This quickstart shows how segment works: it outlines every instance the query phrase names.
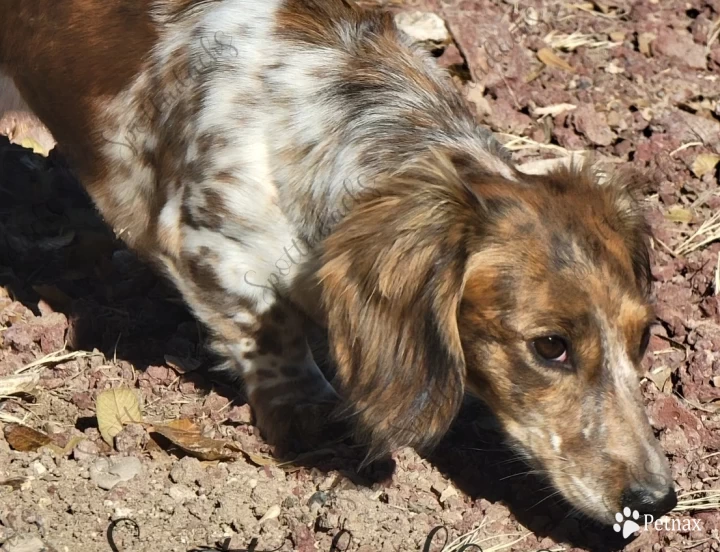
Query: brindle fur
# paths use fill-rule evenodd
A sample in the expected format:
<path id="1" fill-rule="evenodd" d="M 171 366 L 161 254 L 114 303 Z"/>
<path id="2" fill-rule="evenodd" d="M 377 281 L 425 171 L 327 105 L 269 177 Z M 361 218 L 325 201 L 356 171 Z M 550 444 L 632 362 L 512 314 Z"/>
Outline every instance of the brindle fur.
<path id="1" fill-rule="evenodd" d="M 538 177 L 520 174 L 488 130 L 480 127 L 444 71 L 396 30 L 389 15 L 362 10 L 346 0 L 129 0 L 121 3 L 90 0 L 6 0 L 0 4 L 0 67 L 55 136 L 106 220 L 131 247 L 154 262 L 173 280 L 196 315 L 211 329 L 229 370 L 241 377 L 263 433 L 275 444 L 304 430 L 303 415 L 319 419 L 340 400 L 362 439 L 379 455 L 402 446 L 432 447 L 448 429 L 467 390 L 490 404 L 518 448 L 542 468 L 570 501 L 587 513 L 608 521 L 621 504 L 621 490 L 650 471 L 669 479 L 668 465 L 650 429 L 638 391 L 639 341 L 653 314 L 648 299 L 647 229 L 632 189 L 636 176 L 621 175 L 600 186 L 591 170 L 582 167 Z M 528 349 L 528 340 L 547 332 L 563 333 L 572 339 L 573 371 L 541 366 Z M 326 326 L 338 375 L 331 386 L 323 377 L 307 345 L 306 318 Z"/>

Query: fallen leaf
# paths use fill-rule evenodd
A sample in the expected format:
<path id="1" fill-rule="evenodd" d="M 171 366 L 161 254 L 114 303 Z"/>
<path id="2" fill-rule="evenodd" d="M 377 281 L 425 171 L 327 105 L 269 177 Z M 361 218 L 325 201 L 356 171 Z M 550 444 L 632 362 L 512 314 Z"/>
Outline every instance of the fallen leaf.
<path id="1" fill-rule="evenodd" d="M 47 434 L 40 432 L 27 426 L 16 424 L 8 424 L 4 429 L 5 438 L 10 446 L 15 450 L 22 452 L 34 452 L 44 446 L 51 444 L 52 440 Z"/>
<path id="2" fill-rule="evenodd" d="M 665 392 L 665 388 L 667 383 L 670 379 L 672 373 L 672 369 L 668 366 L 664 366 L 655 369 L 651 371 L 647 374 L 648 379 L 650 379 L 661 392 Z"/>
<path id="3" fill-rule="evenodd" d="M 263 455 L 247 452 L 242 450 L 243 455 L 247 457 L 252 463 L 258 466 L 273 466 L 279 464 L 277 460 L 271 457 Z"/>
<path id="4" fill-rule="evenodd" d="M 113 447 L 113 438 L 122 430 L 123 425 L 131 423 L 142 423 L 142 416 L 137 397 L 134 391 L 128 388 L 118 388 L 104 391 L 97 397 L 96 406 L 96 414 L 98 422 L 98 428 L 104 441 Z"/>
<path id="5" fill-rule="evenodd" d="M 38 373 L 27 373 L 0 377 L 0 396 L 8 396 L 20 393 L 30 393 L 37 385 L 39 383 L 40 377 Z"/>
<path id="6" fill-rule="evenodd" d="M 711 153 L 703 153 L 698 155 L 693 163 L 691 168 L 696 177 L 701 178 L 706 174 L 714 170 L 720 161 L 720 155 Z"/>
<path id="7" fill-rule="evenodd" d="M 672 221 L 677 222 L 690 223 L 694 219 L 692 212 L 687 209 L 680 207 L 675 206 L 669 209 L 669 211 L 665 214 L 665 218 Z"/>
<path id="8" fill-rule="evenodd" d="M 544 64 L 549 67 L 555 67 L 570 72 L 574 72 L 574 69 L 568 63 L 553 52 L 551 48 L 546 47 L 540 49 L 537 53 L 538 59 Z"/>
<path id="9" fill-rule="evenodd" d="M 238 458 L 237 452 L 243 452 L 231 442 L 223 440 L 213 439 L 203 436 L 199 427 L 189 419 L 178 419 L 163 425 L 154 426 L 153 430 L 187 453 L 204 461 L 229 460 Z"/>

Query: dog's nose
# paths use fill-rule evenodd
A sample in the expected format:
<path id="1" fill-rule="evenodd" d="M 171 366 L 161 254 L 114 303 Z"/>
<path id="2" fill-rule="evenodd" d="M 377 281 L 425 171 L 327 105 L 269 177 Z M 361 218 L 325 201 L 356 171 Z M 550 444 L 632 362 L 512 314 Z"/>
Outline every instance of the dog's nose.
<path id="1" fill-rule="evenodd" d="M 677 504 L 677 498 L 675 490 L 672 486 L 668 487 L 664 486 L 660 488 L 656 488 L 650 485 L 645 485 L 636 483 L 625 489 L 622 495 L 622 506 L 638 511 L 642 515 L 647 514 L 653 516 L 653 519 L 657 519 L 672 510 Z"/>

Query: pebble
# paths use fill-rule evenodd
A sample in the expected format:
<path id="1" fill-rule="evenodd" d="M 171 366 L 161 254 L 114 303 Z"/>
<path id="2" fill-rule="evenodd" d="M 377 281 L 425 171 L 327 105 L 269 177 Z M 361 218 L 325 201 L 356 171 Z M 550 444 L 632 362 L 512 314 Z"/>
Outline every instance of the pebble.
<path id="1" fill-rule="evenodd" d="M 37 460 L 33 462 L 31 466 L 33 471 L 37 476 L 41 476 L 45 474 L 48 471 L 46 467 L 38 460 Z"/>
<path id="2" fill-rule="evenodd" d="M 451 42 L 451 36 L 443 19 L 436 14 L 431 12 L 417 12 L 404 12 L 398 13 L 395 17 L 395 22 L 398 28 L 407 35 L 415 42 L 428 43 L 435 45 L 443 45 Z"/>
<path id="3" fill-rule="evenodd" d="M 182 484 L 177 484 L 172 486 L 168 489 L 167 494 L 175 501 L 179 503 L 184 503 L 196 499 L 197 497 L 196 493 L 192 489 L 186 485 Z"/>
<path id="4" fill-rule="evenodd" d="M 141 470 L 142 466 L 140 460 L 134 457 L 123 457 L 113 459 L 110 461 L 104 458 L 98 458 L 90 468 L 90 479 L 99 487 L 106 490 L 110 490 L 119 483 L 128 481 L 135 477 Z"/>
<path id="5" fill-rule="evenodd" d="M 184 457 L 176 462 L 173 466 L 169 474 L 170 478 L 174 483 L 193 484 L 195 483 L 197 479 L 203 475 L 204 471 L 199 460 L 191 457 Z"/>
<path id="6" fill-rule="evenodd" d="M 0 550 L 3 552 L 46 552 L 48 549 L 41 539 L 37 537 L 18 536 L 12 538 L 6 542 Z"/>
<path id="7" fill-rule="evenodd" d="M 79 461 L 86 460 L 90 458 L 93 458 L 99 454 L 99 450 L 96 444 L 92 441 L 86 439 L 77 444 L 77 445 L 73 451 L 73 455 L 74 459 Z"/>

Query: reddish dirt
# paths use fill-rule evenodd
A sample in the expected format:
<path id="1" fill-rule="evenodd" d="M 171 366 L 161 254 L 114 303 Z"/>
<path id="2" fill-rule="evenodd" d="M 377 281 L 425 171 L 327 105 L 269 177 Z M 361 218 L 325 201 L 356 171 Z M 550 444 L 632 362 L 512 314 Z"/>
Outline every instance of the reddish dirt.
<path id="1" fill-rule="evenodd" d="M 256 537 L 259 550 L 327 551 L 343 527 L 353 535 L 347 551 L 421 551 L 432 528 L 444 524 L 453 538 L 477 528 L 484 551 L 526 535 L 521 542 L 494 550 L 557 550 L 720 551 L 720 512 L 715 508 L 672 513 L 672 520 L 695 520 L 698 527 L 641 531 L 629 544 L 610 530 L 569 514 L 506 448 L 479 405 L 469 403 L 453 431 L 429 459 L 408 450 L 398 451 L 391 464 L 376 465 L 358 475 L 356 451 L 344 446 L 303 459 L 300 466 L 259 465 L 246 456 L 232 462 L 201 462 L 152 439 L 145 425 L 128 425 L 110 447 L 101 439 L 95 416 L 95 396 L 109 387 L 129 386 L 138 392 L 146 422 L 192 418 L 210 435 L 234 441 L 247 453 L 268 455 L 269 451 L 252 425 L 249 407 L 220 376 L 208 370 L 214 361 L 205 350 L 205 334 L 174 291 L 112 236 L 55 151 L 47 159 L 0 139 L 0 378 L 64 347 L 81 355 L 38 364 L 39 385 L 29 394 L 0 399 L 0 425 L 16 420 L 48 433 L 61 448 L 75 436 L 85 438 L 66 451 L 44 447 L 36 452 L 17 452 L 0 436 L 0 550 L 109 551 L 106 532 L 112 520 L 130 517 L 141 527 L 139 537 L 123 522 L 114 531 L 119 550 L 191 550 L 228 540 L 229 549 L 247 548 Z M 720 491 L 720 296 L 718 291 L 720 240 L 709 241 L 686 253 L 678 250 L 697 231 L 720 209 L 719 165 L 698 176 L 698 155 L 720 153 L 720 39 L 711 40 L 720 18 L 720 0 L 601 0 L 583 3 L 495 0 L 388 0 L 388 9 L 432 11 L 445 19 L 454 40 L 439 57 L 477 108 L 478 118 L 495 131 L 532 139 L 535 146 L 513 151 L 519 163 L 560 156 L 567 150 L 588 150 L 608 163 L 626 163 L 652 175 L 646 201 L 654 235 L 653 270 L 658 323 L 651 340 L 642 387 L 654 428 L 670 458 L 678 492 Z M 118 461 L 131 477 L 108 490 L 101 487 L 108 460 Z M 552 47 L 554 39 L 579 32 L 586 43 L 570 51 Z M 547 47 L 562 61 L 548 67 L 537 54 Z M 433 550 L 441 550 L 442 535 L 436 536 Z"/>

